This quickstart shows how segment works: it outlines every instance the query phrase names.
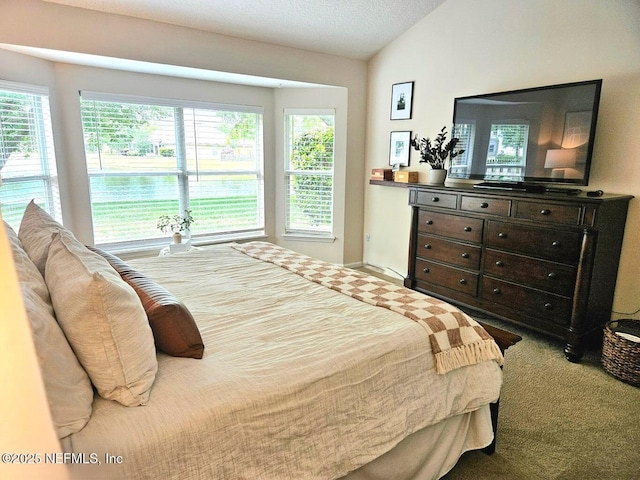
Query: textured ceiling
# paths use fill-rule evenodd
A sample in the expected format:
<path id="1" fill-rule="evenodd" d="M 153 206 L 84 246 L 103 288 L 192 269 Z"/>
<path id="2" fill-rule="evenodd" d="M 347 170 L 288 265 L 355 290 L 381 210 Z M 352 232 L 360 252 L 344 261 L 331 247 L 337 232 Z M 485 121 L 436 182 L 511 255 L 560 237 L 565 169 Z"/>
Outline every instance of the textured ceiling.
<path id="1" fill-rule="evenodd" d="M 359 59 L 368 59 L 446 0 L 44 0 L 54 3 L 168 23 L 236 37 Z"/>

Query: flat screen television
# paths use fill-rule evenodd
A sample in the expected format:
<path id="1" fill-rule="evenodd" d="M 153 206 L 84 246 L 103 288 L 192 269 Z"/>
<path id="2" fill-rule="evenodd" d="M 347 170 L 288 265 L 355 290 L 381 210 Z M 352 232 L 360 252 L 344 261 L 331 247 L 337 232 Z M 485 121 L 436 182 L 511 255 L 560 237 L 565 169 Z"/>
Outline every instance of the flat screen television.
<path id="1" fill-rule="evenodd" d="M 459 139 L 458 148 L 465 149 L 464 153 L 454 158 L 448 174 L 448 178 L 484 180 L 479 186 L 489 188 L 523 188 L 531 186 L 533 190 L 546 184 L 588 185 L 602 80 L 587 81 L 455 98 L 452 134 Z"/>

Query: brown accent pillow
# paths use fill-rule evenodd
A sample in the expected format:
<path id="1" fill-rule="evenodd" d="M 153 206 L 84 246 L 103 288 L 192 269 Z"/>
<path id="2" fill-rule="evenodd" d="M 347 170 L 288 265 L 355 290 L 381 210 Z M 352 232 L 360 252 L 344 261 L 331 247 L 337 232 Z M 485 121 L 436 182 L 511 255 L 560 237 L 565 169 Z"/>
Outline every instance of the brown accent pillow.
<path id="1" fill-rule="evenodd" d="M 120 275 L 135 291 L 139 297 L 146 313 L 152 330 L 156 346 L 160 350 L 172 356 L 201 359 L 204 351 L 204 345 L 199 330 L 193 317 L 185 305 L 164 288 L 133 268 L 117 257 L 96 247 L 87 246 L 88 248 L 104 257 Z"/>

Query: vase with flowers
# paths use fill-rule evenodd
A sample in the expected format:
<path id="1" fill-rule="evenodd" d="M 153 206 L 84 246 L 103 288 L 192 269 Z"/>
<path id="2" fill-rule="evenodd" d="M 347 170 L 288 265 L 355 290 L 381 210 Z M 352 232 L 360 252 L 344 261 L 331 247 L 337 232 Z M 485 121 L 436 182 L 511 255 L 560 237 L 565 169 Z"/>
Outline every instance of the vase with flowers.
<path id="1" fill-rule="evenodd" d="M 165 215 L 160 216 L 158 220 L 157 227 L 163 233 L 169 231 L 173 233 L 173 239 L 174 243 L 178 244 L 182 242 L 182 238 L 183 232 L 189 232 L 191 224 L 195 222 L 192 216 L 192 210 L 185 210 L 183 216 L 179 215 L 175 215 L 171 216 Z"/>
<path id="2" fill-rule="evenodd" d="M 421 156 L 420 163 L 428 163 L 431 167 L 429 184 L 438 185 L 444 184 L 447 172 L 446 167 L 447 162 L 466 151 L 462 149 L 456 151 L 455 149 L 459 141 L 459 138 L 453 137 L 447 142 L 446 126 L 441 129 L 433 143 L 430 138 L 420 138 L 416 135 L 411 141 L 411 145 L 414 149 L 419 151 Z"/>

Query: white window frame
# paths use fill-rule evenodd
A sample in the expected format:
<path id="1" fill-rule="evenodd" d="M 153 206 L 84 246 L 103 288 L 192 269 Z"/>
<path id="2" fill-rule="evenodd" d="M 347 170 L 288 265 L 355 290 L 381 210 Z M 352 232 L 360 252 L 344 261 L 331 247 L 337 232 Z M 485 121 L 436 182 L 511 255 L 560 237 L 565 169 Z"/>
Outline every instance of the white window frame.
<path id="1" fill-rule="evenodd" d="M 23 182 L 40 181 L 44 183 L 44 194 L 46 198 L 39 198 L 39 192 L 27 195 L 24 200 L 24 208 L 33 197 L 39 206 L 47 211 L 52 217 L 61 222 L 62 216 L 59 191 L 58 187 L 56 162 L 49 99 L 49 88 L 42 86 L 0 80 L 0 91 L 6 91 L 39 97 L 40 105 L 32 119 L 35 123 L 36 137 L 40 159 L 41 173 L 37 174 L 30 173 L 23 175 L 8 175 L 0 170 L 0 186 Z M 5 213 L 5 220 L 9 220 Z M 14 222 L 13 227 L 17 227 Z"/>
<path id="2" fill-rule="evenodd" d="M 148 175 L 177 177 L 180 195 L 179 200 L 181 212 L 188 208 L 189 202 L 189 189 L 188 185 L 189 177 L 198 176 L 208 176 L 236 174 L 256 174 L 258 185 L 257 197 L 259 218 L 257 227 L 251 229 L 209 233 L 192 237 L 195 243 L 209 243 L 261 236 L 265 236 L 265 222 L 264 213 L 265 207 L 264 184 L 264 154 L 263 127 L 258 132 L 263 151 L 259 153 L 261 160 L 257 170 L 230 171 L 226 170 L 213 172 L 188 170 L 186 159 L 178 160 L 177 170 L 145 172 L 132 172 L 126 175 L 133 176 L 144 176 Z M 81 91 L 82 100 L 170 107 L 179 110 L 188 108 L 252 113 L 260 115 L 264 118 L 264 107 L 207 102 L 188 100 L 182 100 L 88 91 Z M 152 246 L 166 243 L 164 239 L 149 238 L 141 240 L 132 240 L 121 242 L 97 243 L 102 247 L 110 249 L 128 249 Z M 109 173 L 88 171 L 88 178 L 110 176 Z M 112 176 L 122 175 L 122 173 L 116 173 Z"/>
<path id="3" fill-rule="evenodd" d="M 335 109 L 319 109 L 296 108 L 292 109 L 284 109 L 283 113 L 284 133 L 284 174 L 283 178 L 284 182 L 284 232 L 283 237 L 289 240 L 296 240 L 326 242 L 331 242 L 335 241 L 334 229 L 335 227 L 335 201 L 334 197 L 335 193 L 336 129 L 335 125 L 337 117 Z M 291 148 L 290 141 L 290 126 L 287 118 L 293 115 L 329 115 L 334 117 L 334 140 L 332 166 L 331 170 L 312 171 L 308 170 L 298 170 L 289 168 Z M 289 210 L 287 190 L 289 182 L 287 178 L 291 175 L 329 176 L 332 180 L 331 203 L 331 226 L 329 230 L 321 231 L 309 229 L 290 228 L 289 223 Z"/>

